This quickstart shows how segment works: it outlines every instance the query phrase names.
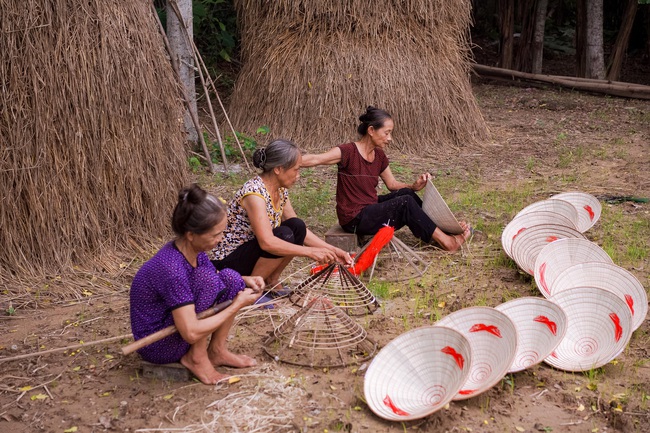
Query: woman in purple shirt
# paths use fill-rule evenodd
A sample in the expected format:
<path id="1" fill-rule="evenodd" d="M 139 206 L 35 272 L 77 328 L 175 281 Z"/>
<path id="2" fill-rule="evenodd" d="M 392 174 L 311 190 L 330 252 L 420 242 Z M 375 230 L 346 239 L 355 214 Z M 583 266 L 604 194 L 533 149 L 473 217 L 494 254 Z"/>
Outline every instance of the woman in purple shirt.
<path id="1" fill-rule="evenodd" d="M 215 366 L 228 366 L 242 368 L 256 365 L 256 361 L 249 356 L 234 354 L 227 349 L 226 340 L 236 314 L 242 307 L 253 304 L 259 297 L 259 292 L 264 284 L 261 277 L 244 277 L 229 268 L 217 273 L 205 252 L 212 249 L 220 240 L 226 225 L 226 209 L 222 202 L 194 184 L 179 191 L 178 201 L 172 216 L 172 229 L 178 237 L 165 245 L 149 260 L 138 271 L 132 283 L 130 293 L 130 310 L 132 331 L 135 339 L 140 339 L 171 325 L 175 325 L 179 332 L 138 350 L 144 360 L 159 364 L 179 362 L 187 368 L 204 384 L 213 384 L 227 376 L 216 371 Z M 232 304 L 222 311 L 208 318 L 198 319 L 197 314 L 216 304 L 232 299 Z"/>

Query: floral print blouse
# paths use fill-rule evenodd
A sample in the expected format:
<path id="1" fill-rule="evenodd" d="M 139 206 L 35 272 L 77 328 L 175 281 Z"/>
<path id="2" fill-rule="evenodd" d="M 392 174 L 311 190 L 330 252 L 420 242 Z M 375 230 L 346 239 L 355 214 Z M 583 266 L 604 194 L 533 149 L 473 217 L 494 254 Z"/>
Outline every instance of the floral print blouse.
<path id="1" fill-rule="evenodd" d="M 266 204 L 266 209 L 270 224 L 272 229 L 279 227 L 281 225 L 283 209 L 289 197 L 287 188 L 280 188 L 280 201 L 278 207 L 274 207 L 271 197 L 261 177 L 256 176 L 245 183 L 235 196 L 228 206 L 228 219 L 227 226 L 222 240 L 211 252 L 212 260 L 222 260 L 242 244 L 251 240 L 255 237 L 251 224 L 246 211 L 242 205 L 242 200 L 247 196 L 252 195 L 256 195 L 264 199 Z"/>

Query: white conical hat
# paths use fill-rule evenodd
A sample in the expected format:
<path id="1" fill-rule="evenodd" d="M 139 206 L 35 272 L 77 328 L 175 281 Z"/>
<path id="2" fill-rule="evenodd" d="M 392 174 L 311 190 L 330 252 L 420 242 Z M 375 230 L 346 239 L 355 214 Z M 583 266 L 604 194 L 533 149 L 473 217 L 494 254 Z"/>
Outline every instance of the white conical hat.
<path id="1" fill-rule="evenodd" d="M 632 317 L 626 303 L 615 294 L 607 290 L 598 288 L 575 288 L 571 290 L 564 290 L 553 295 L 550 300 L 558 304 L 567 314 L 568 324 L 566 335 L 551 355 L 545 358 L 544 362 L 558 369 L 569 371 L 584 371 L 594 369 L 605 365 L 621 353 L 627 345 L 632 334 Z"/>
<path id="2" fill-rule="evenodd" d="M 578 218 L 579 220 L 578 212 L 574 205 L 571 202 L 559 199 L 547 199 L 535 202 L 527 206 L 517 213 L 516 217 L 534 211 L 551 211 L 565 216 L 573 222 L 576 227 L 578 226 Z"/>
<path id="3" fill-rule="evenodd" d="M 506 314 L 513 322 L 517 331 L 517 352 L 508 372 L 518 372 L 543 361 L 554 350 L 564 337 L 567 327 L 567 316 L 560 306 L 546 299 L 537 297 L 522 297 L 506 302 L 495 307 L 495 309 Z"/>
<path id="4" fill-rule="evenodd" d="M 563 290 L 571 290 L 576 287 L 595 287 L 609 290 L 615 293 L 625 301 L 629 308 L 633 319 L 632 326 L 634 331 L 640 327 L 645 320 L 648 310 L 648 298 L 644 287 L 632 273 L 623 268 L 612 263 L 591 262 L 577 264 L 566 269 L 555 279 L 551 293 L 554 294 Z"/>
<path id="5" fill-rule="evenodd" d="M 557 276 L 567 268 L 576 264 L 586 262 L 596 262 L 613 263 L 611 257 L 599 246 L 593 242 L 582 238 L 567 238 L 559 239 L 543 247 L 539 253 L 535 262 L 534 271 L 535 280 L 538 288 L 544 297 L 550 297 L 552 293 L 552 286 Z"/>
<path id="6" fill-rule="evenodd" d="M 563 225 L 575 229 L 575 224 L 566 216 L 556 212 L 541 210 L 535 210 L 515 217 L 507 224 L 502 233 L 501 238 L 502 246 L 507 255 L 512 258 L 512 242 L 524 231 L 531 226 L 543 224 L 554 224 Z"/>
<path id="7" fill-rule="evenodd" d="M 568 192 L 555 195 L 550 198 L 555 199 L 559 199 L 567 201 L 573 204 L 576 208 L 578 212 L 578 224 L 577 228 L 582 232 L 586 231 L 596 223 L 600 217 L 602 210 L 602 206 L 596 197 L 584 192 Z"/>
<path id="8" fill-rule="evenodd" d="M 584 238 L 584 234 L 573 228 L 555 224 L 540 224 L 529 228 L 522 232 L 514 239 L 511 249 L 513 259 L 523 271 L 534 276 L 534 269 L 537 257 L 539 253 L 546 245 L 560 239 L 567 238 Z"/>
<path id="9" fill-rule="evenodd" d="M 456 394 L 468 376 L 472 359 L 470 343 L 461 333 L 449 328 L 437 326 L 429 326 L 414 329 L 398 336 L 386 345 L 373 359 L 365 375 L 364 382 L 364 393 L 367 404 L 375 414 L 385 419 L 395 421 L 406 421 L 425 417 L 444 407 Z"/>
<path id="10" fill-rule="evenodd" d="M 429 218 L 444 232 L 450 234 L 462 234 L 463 230 L 457 220 L 436 188 L 430 180 L 429 180 L 426 185 L 423 197 L 423 203 L 422 208 Z"/>
<path id="11" fill-rule="evenodd" d="M 449 327 L 461 332 L 469 341 L 472 349 L 472 361 L 468 378 L 453 400 L 462 400 L 476 396 L 492 387 L 502 379 L 512 364 L 517 348 L 517 332 L 514 324 L 504 313 L 489 307 L 469 307 L 457 311 L 441 319 L 434 325 Z"/>

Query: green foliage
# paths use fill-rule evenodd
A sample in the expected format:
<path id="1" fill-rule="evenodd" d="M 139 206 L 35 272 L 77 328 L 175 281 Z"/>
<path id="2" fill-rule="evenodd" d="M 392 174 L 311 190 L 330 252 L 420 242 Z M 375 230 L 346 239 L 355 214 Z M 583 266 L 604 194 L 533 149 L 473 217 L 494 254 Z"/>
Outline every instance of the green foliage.
<path id="1" fill-rule="evenodd" d="M 246 158 L 251 158 L 254 151 L 258 146 L 258 142 L 254 137 L 244 133 L 235 131 L 235 135 L 228 135 L 224 136 L 222 141 L 225 155 L 228 161 L 232 161 L 236 162 L 242 160 L 242 155 L 236 140 L 238 140 Z M 218 140 L 210 140 L 208 133 L 204 131 L 203 135 L 213 163 L 218 163 L 222 162 L 222 158 L 220 146 Z M 261 126 L 256 131 L 256 135 L 261 136 L 267 135 L 270 131 L 269 126 Z M 189 166 L 193 167 L 191 162 Z"/>
<path id="2" fill-rule="evenodd" d="M 235 53 L 238 41 L 237 24 L 237 18 L 232 1 L 220 0 L 193 0 L 193 18 L 194 40 L 201 54 L 212 62 L 221 59 L 230 63 Z"/>

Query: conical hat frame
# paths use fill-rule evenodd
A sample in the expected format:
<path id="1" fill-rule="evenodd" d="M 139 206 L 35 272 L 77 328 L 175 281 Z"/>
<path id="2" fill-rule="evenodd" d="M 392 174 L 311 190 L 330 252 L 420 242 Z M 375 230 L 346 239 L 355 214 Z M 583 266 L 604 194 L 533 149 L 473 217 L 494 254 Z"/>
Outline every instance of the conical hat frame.
<path id="1" fill-rule="evenodd" d="M 331 300 L 333 304 L 340 308 L 350 315 L 355 316 L 373 313 L 379 306 L 377 299 L 358 278 L 348 271 L 345 266 L 338 264 L 330 264 L 298 285 L 288 297 L 291 302 L 300 307 L 306 307 L 314 297 L 325 296 Z"/>
<path id="2" fill-rule="evenodd" d="M 338 367 L 353 364 L 359 364 L 371 358 L 377 350 L 377 343 L 368 337 L 365 330 L 341 309 L 335 306 L 328 298 L 321 296 L 312 299 L 307 305 L 276 328 L 263 344 L 264 351 L 275 360 L 291 364 L 321 368 L 328 367 Z"/>

